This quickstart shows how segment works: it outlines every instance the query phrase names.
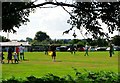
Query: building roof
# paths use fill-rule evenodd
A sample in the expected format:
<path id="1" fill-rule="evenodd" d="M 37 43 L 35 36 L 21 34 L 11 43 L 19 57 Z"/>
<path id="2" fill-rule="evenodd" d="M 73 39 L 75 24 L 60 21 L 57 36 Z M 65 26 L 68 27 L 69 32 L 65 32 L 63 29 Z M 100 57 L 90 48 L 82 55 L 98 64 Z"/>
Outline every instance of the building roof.
<path id="1" fill-rule="evenodd" d="M 21 42 L 14 41 L 10 42 L 0 42 L 0 46 L 20 46 L 22 44 L 24 46 L 29 46 L 31 45 L 27 42 Z"/>

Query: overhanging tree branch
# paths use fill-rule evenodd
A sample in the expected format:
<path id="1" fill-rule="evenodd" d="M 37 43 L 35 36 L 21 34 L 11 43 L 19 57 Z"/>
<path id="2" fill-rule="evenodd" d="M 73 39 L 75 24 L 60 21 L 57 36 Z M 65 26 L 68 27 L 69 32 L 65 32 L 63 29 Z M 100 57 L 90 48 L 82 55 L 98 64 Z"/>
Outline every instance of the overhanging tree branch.
<path id="1" fill-rule="evenodd" d="M 34 8 L 40 7 L 41 8 L 47 8 L 43 5 L 49 5 L 60 6 L 71 16 L 69 22 L 71 26 L 72 24 L 72 28 L 71 28 L 65 32 L 67 33 L 74 27 L 81 29 L 80 27 L 84 27 L 87 31 L 88 32 L 95 33 L 93 34 L 97 35 L 101 34 L 100 27 L 99 23 L 98 23 L 97 19 L 101 19 L 102 21 L 103 22 L 108 25 L 108 27 L 109 31 L 113 32 L 114 31 L 116 26 L 119 27 L 120 27 L 120 10 L 120 5 L 119 7 L 120 2 L 110 3 L 97 3 L 91 2 L 87 3 L 81 2 L 77 2 L 73 4 L 71 4 L 60 2 L 46 2 L 38 4 L 34 4 L 34 2 L 25 3 L 25 2 L 21 4 L 22 3 L 14 3 L 10 2 L 12 3 L 5 3 L 2 10 L 3 15 L 2 16 L 2 24 L 5 26 L 2 26 L 4 31 L 9 30 L 14 30 L 13 27 L 17 27 L 18 28 L 23 24 L 29 21 L 28 17 L 30 13 L 31 12 L 35 9 Z M 70 7 L 75 8 L 71 11 L 73 12 L 69 12 L 64 8 L 66 7 Z M 89 25 L 88 27 L 85 25 Z M 94 19 L 91 18 L 95 17 L 94 18 Z M 112 7 L 112 11 L 111 9 Z"/>
<path id="2" fill-rule="evenodd" d="M 8 15 L 6 14 L 11 13 L 23 10 L 23 9 L 34 8 L 40 7 L 46 5 L 51 4 L 52 5 L 61 6 L 74 7 L 74 8 L 78 7 L 73 4 L 69 4 L 61 2 L 55 2 L 57 3 L 53 2 L 43 2 L 45 3 L 36 4 L 38 5 L 30 4 L 29 4 L 18 9 L 8 12 L 4 13 L 4 15 Z M 31 3 L 33 3 L 32 1 Z"/>

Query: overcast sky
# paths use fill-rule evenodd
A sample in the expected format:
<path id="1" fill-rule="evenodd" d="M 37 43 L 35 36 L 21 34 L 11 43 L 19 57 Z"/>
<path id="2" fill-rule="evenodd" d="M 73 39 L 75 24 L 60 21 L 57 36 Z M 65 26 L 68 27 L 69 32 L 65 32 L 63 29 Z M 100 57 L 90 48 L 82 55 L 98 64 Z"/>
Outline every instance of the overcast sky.
<path id="1" fill-rule="evenodd" d="M 25 41 L 26 37 L 34 38 L 36 33 L 36 32 L 41 31 L 45 32 L 51 37 L 49 38 L 56 39 L 73 39 L 74 37 L 72 35 L 74 31 L 74 30 L 72 31 L 68 34 L 63 35 L 63 33 L 64 31 L 69 29 L 71 27 L 67 22 L 67 21 L 70 17 L 70 16 L 66 11 L 61 8 L 63 7 L 56 7 L 54 8 L 40 8 L 42 9 L 38 8 L 36 9 L 35 13 L 31 13 L 29 17 L 30 20 L 31 21 L 26 24 L 28 25 L 22 25 L 19 29 L 15 29 L 17 30 L 17 33 L 15 34 L 10 33 L 9 36 L 10 39 L 12 40 L 16 39 L 19 40 L 24 39 Z M 76 34 L 77 32 L 77 37 L 75 38 L 79 39 L 83 39 L 83 37 L 80 33 L 79 30 L 75 30 Z M 4 32 L 0 33 L 0 35 L 2 35 L 6 37 L 7 37 L 7 33 L 2 33 Z M 73 1 L 71 0 L 57 0 L 60 1 L 66 1 L 71 3 Z M 44 0 L 38 0 L 37 4 L 38 3 L 40 3 L 46 1 Z M 66 9 L 70 11 L 72 9 L 68 8 Z M 115 35 L 119 34 L 115 32 L 114 35 Z M 52 6 L 50 5 L 45 5 L 48 6 Z"/>

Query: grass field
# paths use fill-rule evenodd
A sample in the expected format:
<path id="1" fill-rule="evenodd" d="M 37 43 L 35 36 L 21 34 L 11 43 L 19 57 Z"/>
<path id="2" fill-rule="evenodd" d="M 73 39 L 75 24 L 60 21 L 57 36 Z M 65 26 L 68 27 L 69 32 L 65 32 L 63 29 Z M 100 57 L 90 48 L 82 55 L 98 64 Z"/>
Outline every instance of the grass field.
<path id="1" fill-rule="evenodd" d="M 77 69 L 81 72 L 85 72 L 85 69 L 89 71 L 95 71 L 93 72 L 102 71 L 112 71 L 117 73 L 118 71 L 118 52 L 115 52 L 114 56 L 113 57 L 109 57 L 109 52 L 107 51 L 103 52 L 89 52 L 89 56 L 84 56 L 84 52 L 76 52 L 76 54 L 71 54 L 68 52 L 57 52 L 56 62 L 53 62 L 51 58 L 51 56 L 43 54 L 45 53 L 43 52 L 26 52 L 25 55 L 25 61 L 20 61 L 19 64 L 7 64 L 7 59 L 6 61 L 7 53 L 3 53 L 5 54 L 5 64 L 2 64 L 2 78 L 4 79 L 9 78 L 13 76 L 17 78 L 23 78 L 27 77 L 31 75 L 33 75 L 37 77 L 41 77 L 47 74 L 47 73 L 51 73 L 58 76 L 62 76 L 62 77 L 67 75 L 68 74 L 72 75 L 74 77 L 75 72 L 72 67 L 76 68 Z"/>

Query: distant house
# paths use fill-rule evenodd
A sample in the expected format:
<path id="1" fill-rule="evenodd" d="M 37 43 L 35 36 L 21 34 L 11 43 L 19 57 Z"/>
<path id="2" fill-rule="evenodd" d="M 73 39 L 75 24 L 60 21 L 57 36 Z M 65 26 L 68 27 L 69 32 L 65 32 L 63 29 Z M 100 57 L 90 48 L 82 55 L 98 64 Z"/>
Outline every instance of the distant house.
<path id="1" fill-rule="evenodd" d="M 9 42 L 0 42 L 0 46 L 2 46 L 2 50 L 5 51 L 7 51 L 10 46 L 13 50 L 14 52 L 16 47 L 21 45 L 21 44 L 25 47 L 25 51 L 28 51 L 30 46 L 32 46 L 27 42 L 22 42 L 13 41 Z"/>

